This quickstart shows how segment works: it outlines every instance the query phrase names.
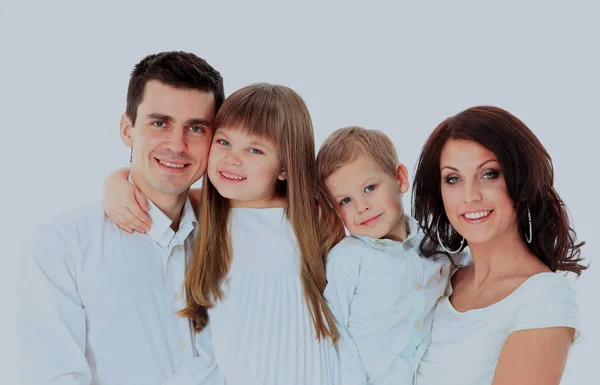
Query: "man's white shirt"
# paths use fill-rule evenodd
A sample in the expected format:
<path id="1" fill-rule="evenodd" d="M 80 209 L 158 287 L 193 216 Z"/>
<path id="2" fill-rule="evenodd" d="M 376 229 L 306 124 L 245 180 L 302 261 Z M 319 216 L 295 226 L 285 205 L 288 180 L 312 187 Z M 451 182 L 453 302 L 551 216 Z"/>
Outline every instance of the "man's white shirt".
<path id="1" fill-rule="evenodd" d="M 190 202 L 186 200 L 177 233 L 171 229 L 171 220 L 149 200 L 152 227 L 147 234 L 129 234 L 121 230 L 106 217 L 100 202 L 58 217 L 40 226 L 32 242 L 30 252 L 21 259 L 18 280 L 17 331 L 21 384 L 54 384 L 149 385 L 166 383 L 180 369 L 180 382 L 201 383 L 202 379 L 217 376 L 208 328 L 196 335 L 192 331 L 188 320 L 176 314 L 185 306 L 182 291 L 186 262 L 192 255 L 192 249 L 198 223 Z"/>

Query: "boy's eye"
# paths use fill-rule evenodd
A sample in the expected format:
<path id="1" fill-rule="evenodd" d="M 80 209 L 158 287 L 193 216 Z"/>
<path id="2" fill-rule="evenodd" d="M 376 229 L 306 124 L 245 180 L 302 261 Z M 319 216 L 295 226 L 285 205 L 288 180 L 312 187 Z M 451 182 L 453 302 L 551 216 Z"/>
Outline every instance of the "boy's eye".
<path id="1" fill-rule="evenodd" d="M 222 139 L 218 139 L 216 142 L 224 146 L 230 146 L 230 143 L 226 140 Z"/>
<path id="2" fill-rule="evenodd" d="M 251 148 L 250 150 L 249 148 L 249 152 L 253 153 L 254 154 L 263 154 L 263 152 L 255 148 Z"/>
<path id="3" fill-rule="evenodd" d="M 374 190 L 375 190 L 376 185 L 375 187 L 375 185 L 371 185 L 367 186 L 364 190 L 364 192 L 370 192 Z"/>
<path id="4" fill-rule="evenodd" d="M 200 126 L 192 126 L 191 125 L 190 130 L 195 133 L 200 133 L 204 131 L 204 128 Z"/>
<path id="5" fill-rule="evenodd" d="M 340 201 L 340 205 L 344 205 L 349 203 L 352 200 L 348 197 L 345 198 Z"/>
<path id="6" fill-rule="evenodd" d="M 165 126 L 165 123 L 161 121 L 156 121 L 152 123 L 152 125 L 158 128 L 161 128 Z"/>

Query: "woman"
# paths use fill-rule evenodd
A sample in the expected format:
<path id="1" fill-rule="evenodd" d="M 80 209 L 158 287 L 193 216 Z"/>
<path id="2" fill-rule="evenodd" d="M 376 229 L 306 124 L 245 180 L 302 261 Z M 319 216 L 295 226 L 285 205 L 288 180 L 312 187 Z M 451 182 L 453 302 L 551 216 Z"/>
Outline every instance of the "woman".
<path id="1" fill-rule="evenodd" d="M 574 291 L 569 281 L 555 271 L 573 272 L 579 275 L 585 266 L 580 265 L 580 247 L 570 226 L 566 208 L 553 186 L 553 170 L 551 158 L 534 134 L 518 119 L 506 111 L 493 107 L 473 107 L 444 121 L 435 129 L 424 146 L 418 162 L 413 193 L 414 216 L 427 234 L 421 245 L 422 253 L 431 257 L 445 253 L 452 256 L 456 264 L 462 264 L 457 255 L 468 246 L 473 262 L 458 269 L 452 277 L 445 294 L 437 304 L 432 332 L 432 341 L 421 361 L 416 376 L 417 385 L 440 384 L 495 384 L 559 384 L 570 347 L 578 335 L 578 310 Z"/>

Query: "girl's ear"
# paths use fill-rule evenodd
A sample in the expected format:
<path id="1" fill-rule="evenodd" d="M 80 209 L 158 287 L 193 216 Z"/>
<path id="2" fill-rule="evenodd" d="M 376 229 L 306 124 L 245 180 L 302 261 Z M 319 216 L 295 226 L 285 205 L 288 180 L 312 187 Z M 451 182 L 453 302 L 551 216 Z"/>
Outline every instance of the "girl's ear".
<path id="1" fill-rule="evenodd" d="M 282 168 L 278 176 L 278 179 L 282 181 L 287 180 L 287 175 L 285 169 Z"/>

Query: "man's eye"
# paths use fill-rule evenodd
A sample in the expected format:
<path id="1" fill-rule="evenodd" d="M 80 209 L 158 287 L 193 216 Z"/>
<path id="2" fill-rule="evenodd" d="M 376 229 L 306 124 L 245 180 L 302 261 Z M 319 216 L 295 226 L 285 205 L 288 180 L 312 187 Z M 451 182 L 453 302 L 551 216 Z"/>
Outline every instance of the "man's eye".
<path id="1" fill-rule="evenodd" d="M 196 133 L 200 133 L 204 131 L 204 128 L 200 126 L 191 126 L 190 129 L 191 131 Z"/>
<path id="2" fill-rule="evenodd" d="M 161 121 L 156 121 L 151 124 L 158 128 L 161 128 L 165 126 L 165 123 Z"/>

